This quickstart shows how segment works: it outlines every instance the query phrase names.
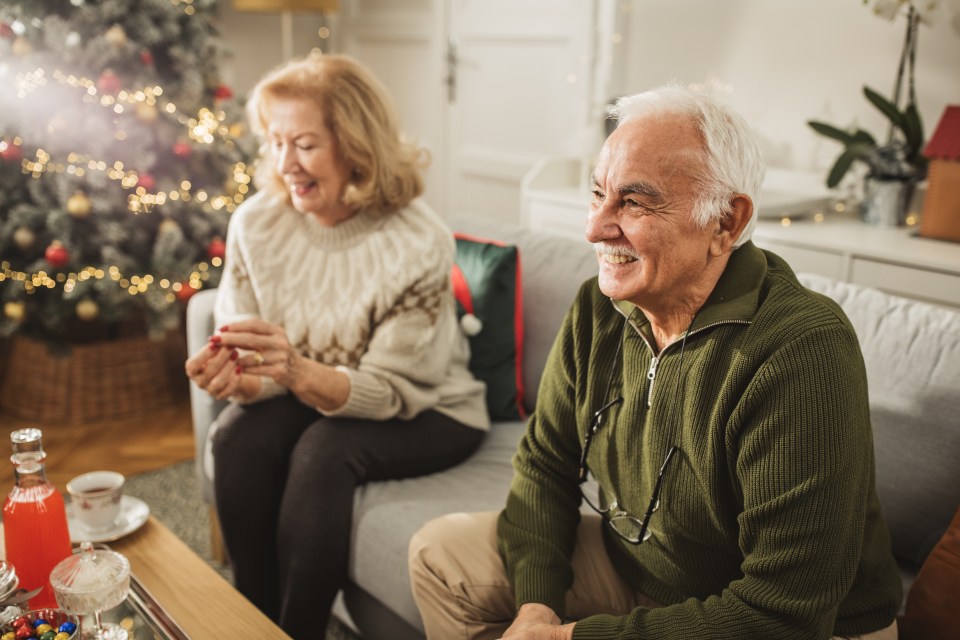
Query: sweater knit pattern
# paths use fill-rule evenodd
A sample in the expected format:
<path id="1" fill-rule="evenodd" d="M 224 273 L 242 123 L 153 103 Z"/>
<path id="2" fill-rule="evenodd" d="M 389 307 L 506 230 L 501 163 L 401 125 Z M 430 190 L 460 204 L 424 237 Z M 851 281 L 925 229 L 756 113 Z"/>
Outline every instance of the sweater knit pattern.
<path id="1" fill-rule="evenodd" d="M 488 428 L 482 385 L 468 372 L 469 347 L 457 324 L 449 277 L 455 246 L 451 231 L 433 211 L 419 200 L 393 214 L 381 215 L 365 210 L 332 227 L 323 226 L 315 217 L 300 213 L 276 197 L 261 191 L 235 211 L 228 230 L 227 261 L 214 310 L 218 327 L 254 315 L 283 328 L 290 343 L 302 355 L 339 369 L 350 377 L 351 387 L 347 403 L 330 414 L 383 420 L 396 416 L 407 420 L 425 409 L 435 409 L 473 428 Z M 286 392 L 270 379 L 262 376 L 263 388 L 258 400 Z"/>
<path id="2" fill-rule="evenodd" d="M 587 463 L 600 488 L 624 510 L 642 519 L 669 446 L 680 447 L 664 476 L 659 508 L 650 519 L 651 539 L 641 545 L 628 544 L 604 525 L 606 552 L 629 585 L 665 606 L 621 616 L 594 615 L 576 623 L 574 638 L 794 638 L 806 640 L 870 632 L 890 625 L 899 607 L 902 587 L 875 491 L 873 455 L 865 372 L 855 333 L 837 304 L 802 287 L 783 260 L 748 243 L 738 250 L 683 341 L 672 343 L 656 354 L 646 336 L 650 325 L 638 308 L 606 299 L 593 279 L 585 284 L 564 322 L 545 369 L 536 408 L 514 461 L 516 473 L 498 528 L 501 549 L 520 604 L 540 601 L 561 613 L 572 578 L 569 562 L 581 501 L 577 478 L 580 452 L 593 411 L 619 395 L 624 401 L 612 407 L 592 440 Z"/>

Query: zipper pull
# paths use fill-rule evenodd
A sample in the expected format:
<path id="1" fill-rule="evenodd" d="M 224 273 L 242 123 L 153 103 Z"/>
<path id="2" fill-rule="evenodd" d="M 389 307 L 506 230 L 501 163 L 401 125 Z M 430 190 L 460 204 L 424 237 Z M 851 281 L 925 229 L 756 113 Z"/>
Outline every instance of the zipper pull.
<path id="1" fill-rule="evenodd" d="M 647 401 L 647 408 L 651 408 L 652 394 L 659 359 L 657 356 L 653 356 L 651 362 L 650 367 L 647 373 L 647 378 L 649 382 L 648 386 Z"/>

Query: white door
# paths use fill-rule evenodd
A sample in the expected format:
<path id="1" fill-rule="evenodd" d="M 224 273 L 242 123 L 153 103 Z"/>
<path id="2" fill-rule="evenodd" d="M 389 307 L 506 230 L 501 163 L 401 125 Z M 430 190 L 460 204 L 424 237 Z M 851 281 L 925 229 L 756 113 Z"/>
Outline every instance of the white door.
<path id="1" fill-rule="evenodd" d="M 385 82 L 396 100 L 405 130 L 426 145 L 434 156 L 425 198 L 446 218 L 473 216 L 520 223 L 520 184 L 523 177 L 539 158 L 561 155 L 583 156 L 595 151 L 597 126 L 591 114 L 596 0 L 353 0 L 346 2 L 341 30 L 343 50 L 363 61 Z"/>
<path id="2" fill-rule="evenodd" d="M 520 182 L 536 161 L 547 156 L 588 154 L 587 116 L 589 109 L 592 56 L 594 3 L 588 0 L 449 0 L 448 32 L 456 63 L 448 110 L 446 192 L 450 216 L 467 215 L 520 223 Z"/>

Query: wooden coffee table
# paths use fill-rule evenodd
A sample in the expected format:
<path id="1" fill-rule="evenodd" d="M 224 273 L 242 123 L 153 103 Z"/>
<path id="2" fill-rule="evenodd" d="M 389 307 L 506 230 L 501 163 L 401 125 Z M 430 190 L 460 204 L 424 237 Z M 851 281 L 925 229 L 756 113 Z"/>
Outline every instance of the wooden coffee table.
<path id="1" fill-rule="evenodd" d="M 109 545 L 112 549 L 125 555 L 130 561 L 132 573 L 148 594 L 147 603 L 159 617 L 168 616 L 187 638 L 253 638 L 290 639 L 287 635 L 237 591 L 201 558 L 152 515 L 139 530 Z M 171 634 L 172 639 L 185 636 Z"/>

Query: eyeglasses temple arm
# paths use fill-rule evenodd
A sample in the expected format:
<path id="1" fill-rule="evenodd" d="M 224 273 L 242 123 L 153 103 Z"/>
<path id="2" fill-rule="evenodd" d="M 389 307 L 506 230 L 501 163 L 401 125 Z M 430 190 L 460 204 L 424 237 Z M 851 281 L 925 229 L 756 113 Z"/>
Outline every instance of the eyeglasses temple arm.
<path id="1" fill-rule="evenodd" d="M 640 540 L 643 540 L 651 518 L 659 499 L 665 472 L 673 456 L 678 449 L 678 445 L 672 445 L 668 451 L 660 470 L 658 476 L 651 499 L 648 505 L 638 536 Z"/>
<path id="2" fill-rule="evenodd" d="M 591 426 L 586 432 L 579 463 L 578 482 L 582 484 L 586 479 L 587 470 L 586 465 L 586 459 L 590 444 L 593 436 L 601 424 L 603 415 L 607 410 L 616 404 L 623 402 L 623 397 L 621 396 L 608 402 L 594 412 L 594 420 Z"/>

